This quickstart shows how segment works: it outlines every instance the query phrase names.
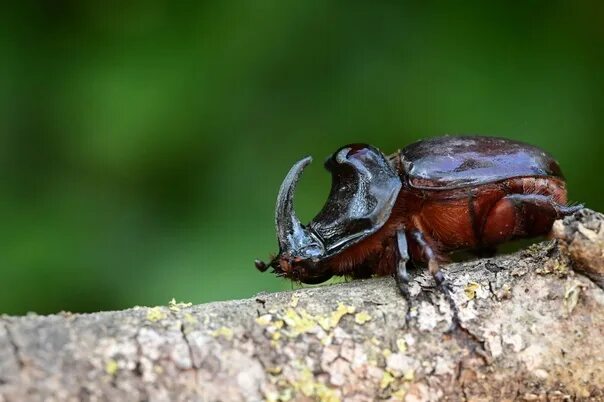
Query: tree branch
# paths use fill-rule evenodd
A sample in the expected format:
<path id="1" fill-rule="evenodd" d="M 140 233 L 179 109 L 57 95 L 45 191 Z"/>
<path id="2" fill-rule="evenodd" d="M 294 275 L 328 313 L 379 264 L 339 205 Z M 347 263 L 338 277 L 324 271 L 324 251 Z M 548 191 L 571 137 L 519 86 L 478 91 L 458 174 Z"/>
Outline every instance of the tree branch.
<path id="1" fill-rule="evenodd" d="M 189 306 L 173 303 L 165 307 L 137 307 L 126 311 L 0 318 L 0 401 L 49 400 L 167 400 L 237 401 L 242 400 L 340 400 L 369 401 L 379 399 L 434 400 L 446 397 L 452 400 L 470 400 L 604 398 L 604 280 L 604 217 L 588 209 L 555 224 L 554 233 L 560 240 L 541 243 L 514 254 L 448 265 L 443 271 L 452 284 L 453 296 L 459 309 L 462 328 L 447 334 L 452 312 L 428 275 L 420 271 L 413 278 L 411 290 L 415 316 L 409 323 L 405 321 L 406 306 L 390 277 L 257 296 L 253 299 Z"/>

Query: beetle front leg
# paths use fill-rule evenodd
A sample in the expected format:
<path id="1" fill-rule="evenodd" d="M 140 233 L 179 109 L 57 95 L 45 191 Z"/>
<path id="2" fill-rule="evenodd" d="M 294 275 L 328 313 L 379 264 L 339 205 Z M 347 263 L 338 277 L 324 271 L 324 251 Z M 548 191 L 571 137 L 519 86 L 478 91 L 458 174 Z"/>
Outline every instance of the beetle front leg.
<path id="1" fill-rule="evenodd" d="M 411 315 L 410 313 L 411 309 L 411 299 L 409 291 L 409 276 L 407 270 L 407 263 L 410 259 L 409 254 L 407 241 L 405 232 L 401 230 L 396 231 L 397 253 L 397 264 L 395 276 L 399 291 L 407 303 L 406 321 L 409 322 Z"/>
<path id="2" fill-rule="evenodd" d="M 442 292 L 450 306 L 452 313 L 452 325 L 449 331 L 453 330 L 459 326 L 459 321 L 457 305 L 455 303 L 451 295 L 452 291 L 451 292 L 450 284 L 443 275 L 439 265 L 437 255 L 425 238 L 421 231 L 415 229 L 411 234 L 428 262 L 429 273 L 432 275 L 438 287 Z"/>

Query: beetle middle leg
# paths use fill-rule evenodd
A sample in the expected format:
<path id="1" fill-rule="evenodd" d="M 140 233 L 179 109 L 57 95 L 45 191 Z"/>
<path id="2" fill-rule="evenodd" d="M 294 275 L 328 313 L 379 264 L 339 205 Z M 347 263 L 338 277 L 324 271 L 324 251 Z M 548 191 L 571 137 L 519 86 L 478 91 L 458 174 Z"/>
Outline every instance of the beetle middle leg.
<path id="1" fill-rule="evenodd" d="M 451 291 L 450 284 L 443 275 L 439 264 L 437 255 L 423 235 L 422 232 L 416 229 L 410 233 L 414 240 L 420 248 L 428 263 L 428 268 L 430 273 L 433 277 L 438 287 L 442 292 L 445 298 L 449 304 L 452 312 L 452 327 L 448 330 L 453 330 L 459 326 L 458 309 L 451 295 Z"/>

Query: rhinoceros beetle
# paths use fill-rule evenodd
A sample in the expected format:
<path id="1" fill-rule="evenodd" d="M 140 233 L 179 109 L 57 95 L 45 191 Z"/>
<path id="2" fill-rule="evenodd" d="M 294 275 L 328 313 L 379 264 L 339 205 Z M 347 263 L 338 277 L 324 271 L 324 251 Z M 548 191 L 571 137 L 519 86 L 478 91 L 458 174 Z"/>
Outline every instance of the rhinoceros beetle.
<path id="1" fill-rule="evenodd" d="M 312 161 L 307 157 L 294 164 L 281 185 L 277 198 L 275 219 L 279 252 L 268 264 L 256 259 L 255 265 L 262 272 L 272 267 L 276 275 L 309 284 L 321 283 L 336 275 L 361 278 L 394 274 L 402 294 L 408 299 L 407 285 L 409 280 L 406 266 L 408 261 L 425 264 L 453 306 L 447 283 L 439 268 L 450 252 L 463 249 L 489 250 L 508 240 L 548 234 L 555 220 L 579 210 L 583 205 L 567 206 L 566 185 L 558 163 L 543 150 L 527 144 L 503 138 L 476 136 L 443 136 L 419 141 L 387 156 L 371 145 L 353 144 L 341 147 L 324 164 L 332 176 L 332 185 L 327 201 L 317 216 L 304 226 L 296 216 L 293 206 L 295 187 L 304 168 Z"/>

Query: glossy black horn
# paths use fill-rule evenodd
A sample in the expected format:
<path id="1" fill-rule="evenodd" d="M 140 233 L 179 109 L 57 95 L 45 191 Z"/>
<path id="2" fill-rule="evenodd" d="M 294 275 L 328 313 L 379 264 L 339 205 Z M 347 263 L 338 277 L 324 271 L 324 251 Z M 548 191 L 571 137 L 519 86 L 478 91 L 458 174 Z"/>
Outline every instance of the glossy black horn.
<path id="1" fill-rule="evenodd" d="M 275 222 L 280 251 L 297 250 L 304 246 L 308 239 L 308 235 L 300 221 L 295 214 L 293 203 L 295 188 L 303 169 L 311 163 L 312 159 L 310 156 L 299 161 L 292 167 L 281 185 L 278 195 L 276 206 Z"/>

